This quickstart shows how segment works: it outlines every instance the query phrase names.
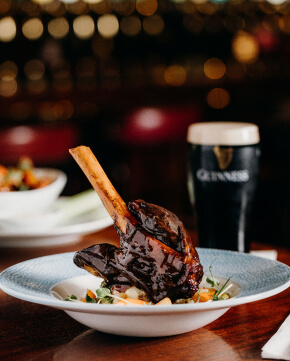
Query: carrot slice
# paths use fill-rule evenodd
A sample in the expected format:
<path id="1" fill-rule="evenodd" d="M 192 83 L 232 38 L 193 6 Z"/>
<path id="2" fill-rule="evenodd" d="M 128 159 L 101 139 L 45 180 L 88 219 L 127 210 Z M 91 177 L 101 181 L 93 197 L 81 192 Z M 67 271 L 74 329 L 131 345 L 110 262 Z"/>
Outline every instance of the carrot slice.
<path id="1" fill-rule="evenodd" d="M 90 298 L 95 299 L 96 299 L 96 295 L 90 290 L 88 288 L 87 293 L 87 294 Z"/>
<path id="2" fill-rule="evenodd" d="M 196 302 L 197 302 L 199 298 L 199 302 L 206 302 L 212 299 L 215 292 L 215 290 L 211 290 L 211 288 L 209 292 L 201 292 L 198 298 L 198 294 L 196 294 L 193 296 L 193 300 Z"/>

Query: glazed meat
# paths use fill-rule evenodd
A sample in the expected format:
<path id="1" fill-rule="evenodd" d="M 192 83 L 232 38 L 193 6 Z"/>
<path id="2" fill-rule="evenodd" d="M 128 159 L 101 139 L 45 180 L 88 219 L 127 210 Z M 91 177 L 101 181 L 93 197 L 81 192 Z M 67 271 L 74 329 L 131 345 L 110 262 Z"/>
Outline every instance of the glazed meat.
<path id="1" fill-rule="evenodd" d="M 71 154 L 82 169 L 96 191 L 114 222 L 115 228 L 120 237 L 120 247 L 107 244 L 98 244 L 82 250 L 76 253 L 74 259 L 75 264 L 95 275 L 103 277 L 109 286 L 118 287 L 119 290 L 129 285 L 133 285 L 145 291 L 149 299 L 155 303 L 166 297 L 172 300 L 180 298 L 188 298 L 194 295 L 198 288 L 203 275 L 203 270 L 197 252 L 193 246 L 189 235 L 182 223 L 174 214 L 161 207 L 138 200 L 126 204 L 115 189 L 89 147 L 81 146 L 69 150 Z"/>
<path id="2" fill-rule="evenodd" d="M 144 290 L 151 301 L 157 302 L 167 296 L 173 300 L 180 298 L 188 298 L 194 295 L 198 288 L 203 275 L 203 269 L 200 263 L 198 255 L 192 244 L 190 236 L 177 216 L 162 207 L 147 203 L 142 200 L 137 200 L 128 204 L 128 208 L 132 216 L 127 223 L 125 233 L 115 226 L 120 238 L 120 248 L 107 244 L 95 245 L 75 253 L 74 261 L 76 265 L 96 275 L 103 277 L 109 286 L 133 285 Z"/>

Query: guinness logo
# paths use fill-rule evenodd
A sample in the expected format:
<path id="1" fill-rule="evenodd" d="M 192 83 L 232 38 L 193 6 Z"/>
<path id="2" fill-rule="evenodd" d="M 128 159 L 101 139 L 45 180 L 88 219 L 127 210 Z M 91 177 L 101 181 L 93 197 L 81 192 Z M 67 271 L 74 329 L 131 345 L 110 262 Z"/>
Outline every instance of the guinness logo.
<path id="1" fill-rule="evenodd" d="M 217 159 L 218 164 L 220 169 L 222 170 L 226 170 L 231 162 L 232 161 L 233 153 L 233 148 L 231 147 L 226 148 L 222 148 L 218 146 L 214 146 L 213 151 Z"/>

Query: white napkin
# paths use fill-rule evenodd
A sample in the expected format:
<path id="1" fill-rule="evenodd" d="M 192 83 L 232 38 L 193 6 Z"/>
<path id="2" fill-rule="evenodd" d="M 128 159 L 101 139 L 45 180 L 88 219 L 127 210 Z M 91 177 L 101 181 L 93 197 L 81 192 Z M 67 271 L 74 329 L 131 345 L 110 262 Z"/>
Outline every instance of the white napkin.
<path id="1" fill-rule="evenodd" d="M 277 251 L 275 250 L 253 250 L 249 252 L 256 256 L 257 256 L 273 260 L 277 260 Z"/>
<path id="2" fill-rule="evenodd" d="M 272 338 L 263 346 L 261 356 L 262 358 L 271 359 L 290 360 L 290 313 L 284 322 Z"/>

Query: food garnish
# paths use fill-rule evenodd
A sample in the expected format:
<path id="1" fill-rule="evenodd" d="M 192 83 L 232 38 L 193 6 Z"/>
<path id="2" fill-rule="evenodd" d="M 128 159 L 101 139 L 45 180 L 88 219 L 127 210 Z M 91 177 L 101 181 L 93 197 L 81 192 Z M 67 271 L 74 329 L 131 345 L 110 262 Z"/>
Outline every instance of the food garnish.
<path id="1" fill-rule="evenodd" d="M 88 288 L 84 297 L 80 298 L 79 302 L 102 304 L 125 305 L 168 305 L 175 304 L 198 303 L 218 301 L 229 299 L 231 297 L 228 291 L 231 288 L 232 284 L 228 284 L 231 278 L 230 276 L 222 286 L 220 286 L 220 282 L 214 277 L 211 271 L 211 277 L 206 277 L 206 284 L 212 284 L 215 279 L 215 287 L 201 287 L 192 297 L 179 299 L 173 301 L 168 297 L 166 297 L 157 303 L 149 302 L 146 294 L 140 289 L 138 289 L 134 286 L 127 288 L 125 292 L 119 292 L 115 290 L 112 290 L 103 282 L 100 288 L 99 288 L 94 292 Z M 77 297 L 73 295 L 67 296 L 66 301 L 76 301 Z M 217 282 L 219 286 L 216 286 Z"/>
<path id="2" fill-rule="evenodd" d="M 35 169 L 34 164 L 31 158 L 27 157 L 21 157 L 18 162 L 16 166 L 11 166 L 7 167 L 3 165 L 0 165 L 0 192 L 23 191 L 31 190 L 41 188 L 48 185 L 52 182 L 52 179 L 48 177 L 38 177 L 35 173 Z"/>

